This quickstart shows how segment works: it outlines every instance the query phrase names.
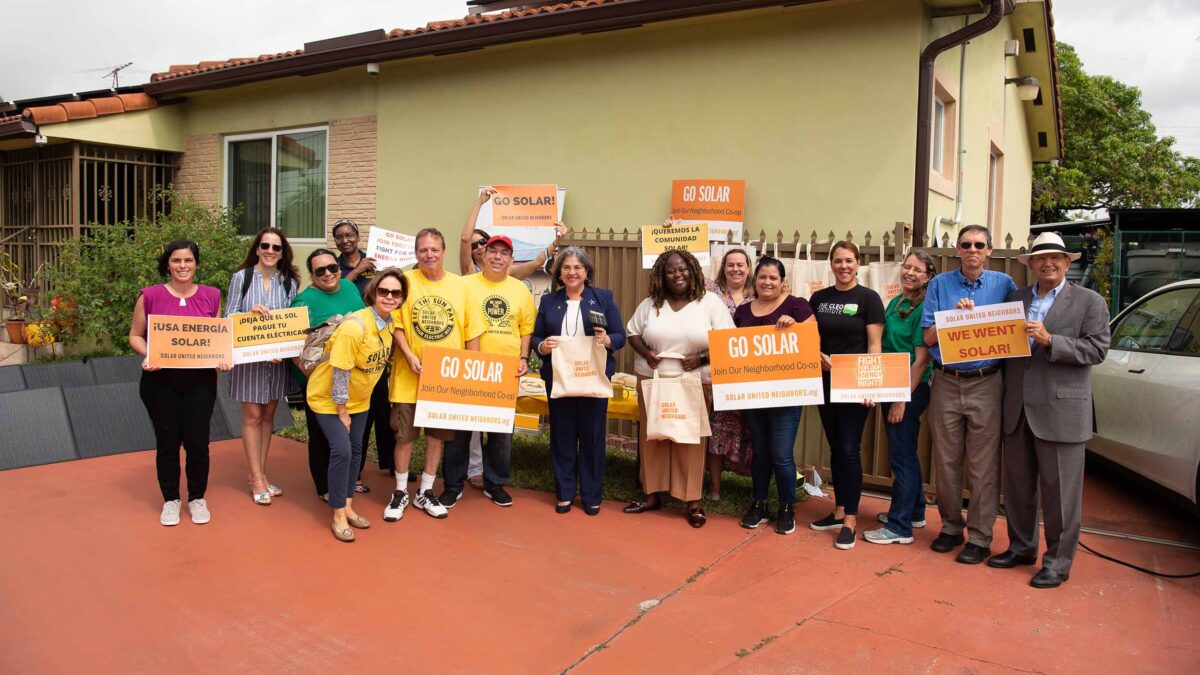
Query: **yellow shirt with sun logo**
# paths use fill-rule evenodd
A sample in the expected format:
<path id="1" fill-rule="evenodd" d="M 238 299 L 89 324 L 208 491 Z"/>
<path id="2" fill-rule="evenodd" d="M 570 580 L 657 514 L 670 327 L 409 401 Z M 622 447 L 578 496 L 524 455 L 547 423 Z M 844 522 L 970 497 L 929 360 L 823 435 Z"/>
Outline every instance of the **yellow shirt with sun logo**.
<path id="1" fill-rule="evenodd" d="M 480 309 L 486 322 L 486 329 L 481 337 L 480 351 L 520 357 L 521 336 L 532 334 L 536 317 L 536 312 L 531 293 L 524 283 L 509 276 L 500 282 L 491 282 L 482 272 L 467 276 L 464 280 L 467 285 L 469 302 Z"/>
<path id="2" fill-rule="evenodd" d="M 422 359 L 427 345 L 453 349 L 462 349 L 467 341 L 480 337 L 486 328 L 486 323 L 478 305 L 469 302 L 467 287 L 462 277 L 447 271 L 439 281 L 431 281 L 418 269 L 404 272 L 409 285 L 408 296 L 403 305 L 393 312 L 393 319 L 398 329 L 402 329 L 410 349 L 418 359 Z M 394 403 L 415 403 L 419 376 L 411 370 L 401 350 L 395 349 L 389 384 L 389 400 Z"/>

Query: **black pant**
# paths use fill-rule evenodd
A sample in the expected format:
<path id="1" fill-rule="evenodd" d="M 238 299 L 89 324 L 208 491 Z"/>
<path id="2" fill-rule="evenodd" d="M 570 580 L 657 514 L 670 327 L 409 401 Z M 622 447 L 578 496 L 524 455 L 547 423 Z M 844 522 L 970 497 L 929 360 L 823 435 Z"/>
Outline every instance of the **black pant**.
<path id="1" fill-rule="evenodd" d="M 559 502 L 572 501 L 578 490 L 583 506 L 599 506 L 602 501 L 606 453 L 606 413 L 609 400 L 605 398 L 588 398 L 565 397 L 548 400 L 550 431 L 551 458 L 555 477 L 556 495 Z M 548 396 L 552 388 L 547 381 Z"/>
<path id="2" fill-rule="evenodd" d="M 509 481 L 512 443 L 512 434 L 486 432 L 486 441 L 482 446 L 482 456 L 484 487 L 488 489 L 505 485 Z M 444 487 L 447 492 L 461 493 L 467 476 L 469 461 L 471 436 L 475 431 L 455 431 L 454 440 L 444 445 L 443 462 Z"/>
<path id="3" fill-rule="evenodd" d="M 372 392 L 370 406 L 362 441 L 363 447 L 362 456 L 356 473 L 360 481 L 366 462 L 366 448 L 374 425 L 379 467 L 394 472 L 394 451 L 396 443 L 396 436 L 390 425 L 389 378 L 389 369 L 384 372 Z"/>
<path id="4" fill-rule="evenodd" d="M 330 446 L 318 422 L 316 414 L 306 403 L 305 410 L 305 418 L 308 435 L 308 459 L 310 471 L 318 496 L 328 494 L 328 476 L 330 457 Z"/>
<path id="5" fill-rule="evenodd" d="M 827 403 L 819 407 L 819 413 L 825 435 L 831 450 L 831 471 L 835 494 L 835 504 L 845 508 L 845 515 L 856 516 L 862 492 L 863 476 L 861 457 L 861 441 L 869 409 L 859 403 Z M 823 373 L 825 401 L 830 399 L 830 373 Z"/>
<path id="6" fill-rule="evenodd" d="M 143 371 L 140 382 L 139 393 L 153 424 L 156 438 L 156 464 L 158 481 L 164 501 L 180 499 L 180 465 L 179 450 L 181 443 L 186 453 L 186 474 L 189 501 L 204 497 L 208 481 L 210 422 L 216 399 L 217 379 L 215 369 L 163 369 L 158 371 Z"/>

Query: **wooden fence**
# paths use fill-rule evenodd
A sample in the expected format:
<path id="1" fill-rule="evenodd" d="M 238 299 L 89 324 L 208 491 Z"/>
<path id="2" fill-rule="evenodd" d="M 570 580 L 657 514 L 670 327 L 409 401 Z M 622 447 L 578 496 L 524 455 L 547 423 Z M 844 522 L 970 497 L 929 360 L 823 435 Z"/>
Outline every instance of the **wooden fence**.
<path id="1" fill-rule="evenodd" d="M 623 318 L 627 319 L 648 293 L 649 271 L 642 269 L 639 228 L 619 231 L 586 230 L 570 233 L 564 244 L 582 246 L 595 265 L 595 286 L 612 289 Z M 814 259 L 827 259 L 832 244 L 841 239 L 855 242 L 864 256 L 862 264 L 882 260 L 902 260 L 905 251 L 911 244 L 911 229 L 906 223 L 898 223 L 876 235 L 870 232 L 856 239 L 851 232 L 839 237 L 833 231 L 821 236 L 814 232 L 805 237 L 796 232 L 788 239 L 781 232 L 770 238 L 763 232 L 745 236 L 740 243 L 753 246 L 756 251 L 786 260 L 797 257 L 804 260 L 810 252 Z M 869 417 L 864 431 L 862 457 L 865 485 L 876 488 L 891 488 L 891 473 L 883 418 L 877 407 Z M 804 409 L 795 447 L 796 462 L 801 466 L 815 465 L 828 481 L 829 475 L 829 447 L 825 439 L 816 408 L 811 406 Z M 1016 257 L 1029 247 L 1029 239 L 1022 248 L 1015 248 L 1011 235 L 1002 242 L 997 242 L 990 260 L 989 269 L 1010 274 L 1019 287 L 1027 285 L 1034 279 Z M 945 234 L 934 246 L 920 247 L 933 257 L 939 272 L 956 269 L 958 265 L 954 239 Z M 918 452 L 921 463 L 923 480 L 927 489 L 932 489 L 931 456 L 931 440 L 928 425 L 922 424 Z M 632 373 L 634 354 L 630 347 L 618 352 L 618 371 Z M 612 422 L 609 432 L 632 437 L 636 433 L 628 422 Z"/>

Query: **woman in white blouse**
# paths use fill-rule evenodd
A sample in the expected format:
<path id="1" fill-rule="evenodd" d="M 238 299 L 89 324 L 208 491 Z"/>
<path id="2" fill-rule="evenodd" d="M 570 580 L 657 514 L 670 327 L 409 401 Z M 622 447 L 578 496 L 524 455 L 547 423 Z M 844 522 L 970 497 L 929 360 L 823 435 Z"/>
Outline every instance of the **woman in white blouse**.
<path id="1" fill-rule="evenodd" d="M 705 290 L 702 272 L 696 258 L 686 251 L 671 251 L 660 255 L 651 271 L 649 295 L 637 308 L 627 325 L 628 342 L 636 352 L 635 369 L 639 382 L 653 375 L 656 369 L 660 377 L 678 377 L 685 372 L 698 371 L 704 384 L 706 401 L 711 414 L 711 383 L 707 347 L 709 330 L 735 327 L 728 310 L 719 297 Z M 694 527 L 700 528 L 707 522 L 701 500 L 707 438 L 696 444 L 682 444 L 667 440 L 647 440 L 646 435 L 646 403 L 640 401 L 641 477 L 645 497 L 628 505 L 624 512 L 635 513 L 659 509 L 662 505 L 661 493 L 666 493 L 685 502 L 687 521 Z M 680 355 L 664 358 L 660 354 Z"/>

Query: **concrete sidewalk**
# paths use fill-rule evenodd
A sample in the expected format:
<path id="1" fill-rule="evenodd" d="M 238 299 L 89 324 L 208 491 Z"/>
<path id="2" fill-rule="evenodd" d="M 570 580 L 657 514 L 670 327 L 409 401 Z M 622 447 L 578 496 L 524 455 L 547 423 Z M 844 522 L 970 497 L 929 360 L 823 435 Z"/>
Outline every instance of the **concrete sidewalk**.
<path id="1" fill-rule="evenodd" d="M 676 510 L 629 516 L 608 502 L 598 517 L 554 514 L 552 495 L 513 489 L 515 506 L 499 509 L 473 490 L 440 522 L 410 507 L 402 522 L 385 524 L 380 517 L 392 480 L 367 470 L 371 491 L 355 504 L 374 524 L 353 545 L 338 543 L 328 531 L 328 508 L 313 495 L 303 444 L 275 438 L 269 476 L 288 493 L 269 507 L 253 505 L 245 485 L 245 462 L 238 439 L 214 444 L 208 499 L 214 520 L 198 527 L 186 518 L 174 529 L 158 526 L 159 500 L 151 452 L 0 472 L 0 516 L 7 525 L 0 537 L 0 672 L 322 671 L 337 668 L 533 673 L 579 672 L 991 672 L 1200 671 L 1200 580 L 1162 581 L 1080 552 L 1070 581 L 1058 590 L 1037 591 L 1026 584 L 1034 569 L 1003 570 L 961 565 L 927 547 L 937 532 L 936 511 L 913 546 L 875 546 L 862 541 L 850 552 L 833 549 L 833 535 L 800 528 L 791 536 L 741 529 L 734 518 L 714 516 L 703 530 L 692 530 Z M 1111 555 L 1174 572 L 1200 570 L 1200 552 L 1087 535 L 1084 541 Z M 797 509 L 801 525 L 829 511 L 830 501 L 810 499 Z M 864 500 L 863 523 L 887 506 L 885 500 Z M 993 550 L 1006 546 L 1001 520 Z"/>

